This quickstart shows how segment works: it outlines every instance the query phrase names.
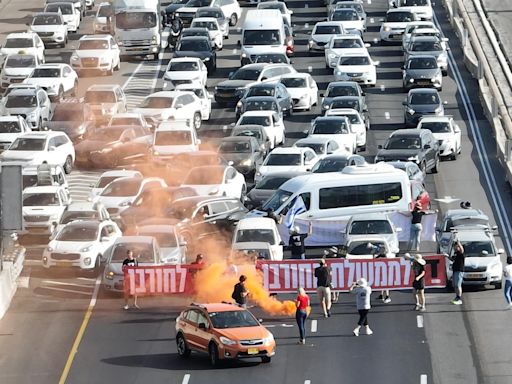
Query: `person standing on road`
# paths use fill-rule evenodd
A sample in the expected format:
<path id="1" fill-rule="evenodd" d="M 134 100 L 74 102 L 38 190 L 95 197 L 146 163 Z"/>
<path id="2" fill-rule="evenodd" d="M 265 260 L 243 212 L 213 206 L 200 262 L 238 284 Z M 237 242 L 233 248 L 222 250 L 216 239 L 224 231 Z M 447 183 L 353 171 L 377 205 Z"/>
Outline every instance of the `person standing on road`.
<path id="1" fill-rule="evenodd" d="M 234 289 L 232 295 L 232 297 L 235 301 L 240 307 L 245 308 L 247 307 L 247 297 L 250 293 L 245 286 L 245 282 L 248 278 L 244 275 L 239 276 L 239 281 L 236 285 L 235 283 Z"/>
<path id="2" fill-rule="evenodd" d="M 413 286 L 416 304 L 414 309 L 422 312 L 426 310 L 425 301 L 424 287 L 425 268 L 426 262 L 423 258 L 421 254 L 416 254 L 413 259 L 412 267 L 414 274 Z"/>
<path id="3" fill-rule="evenodd" d="M 299 332 L 300 336 L 299 344 L 305 344 L 305 326 L 306 320 L 308 316 L 308 310 L 310 310 L 310 300 L 309 296 L 308 296 L 305 291 L 301 286 L 298 290 L 298 294 L 296 300 L 296 321 L 299 328 Z"/>
<path id="4" fill-rule="evenodd" d="M 375 259 L 382 258 L 386 258 L 388 257 L 386 248 L 384 244 L 376 245 L 371 244 L 373 243 L 368 243 L 367 247 L 372 249 L 372 255 L 373 253 Z M 379 300 L 383 300 L 381 301 L 386 304 L 391 303 L 390 292 L 389 290 L 382 290 L 380 295 L 378 297 Z"/>
<path id="5" fill-rule="evenodd" d="M 294 226 L 290 231 L 289 245 L 291 252 L 291 259 L 306 259 L 305 248 L 305 240 L 308 236 L 312 234 L 312 222 L 310 222 L 308 232 L 307 234 L 301 234 L 299 226 Z"/>
<path id="6" fill-rule="evenodd" d="M 464 269 L 465 260 L 464 249 L 462 245 L 458 239 L 455 241 L 454 254 L 451 261 L 453 261 L 452 268 L 453 273 L 452 278 L 452 282 L 454 289 L 456 293 L 456 297 L 451 301 L 452 304 L 457 305 L 462 305 L 462 288 Z"/>
<path id="7" fill-rule="evenodd" d="M 512 309 L 512 256 L 508 256 L 506 260 L 507 264 L 505 267 L 503 272 L 505 279 L 504 293 L 507 303 L 507 309 Z"/>
<path id="8" fill-rule="evenodd" d="M 331 292 L 330 288 L 331 284 L 331 272 L 330 268 L 326 264 L 325 259 L 320 259 L 319 264 L 321 265 L 315 269 L 314 274 L 317 280 L 317 293 L 323 310 L 324 316 L 326 318 L 331 316 L 330 310 L 331 308 Z"/>
<path id="9" fill-rule="evenodd" d="M 421 201 L 416 201 L 415 205 L 412 211 L 412 218 L 410 232 L 409 250 L 419 251 L 420 247 L 420 243 L 422 228 L 422 219 L 425 213 L 422 209 Z"/>
<path id="10" fill-rule="evenodd" d="M 353 331 L 354 336 L 359 336 L 361 326 L 364 326 L 367 335 L 372 335 L 373 333 L 369 326 L 367 317 L 368 313 L 371 308 L 370 299 L 372 291 L 365 278 L 360 278 L 357 282 L 353 283 L 349 291 L 355 293 L 356 297 L 356 305 L 359 315 L 359 319 L 358 324 Z"/>
<path id="11" fill-rule="evenodd" d="M 127 250 L 127 256 L 125 260 L 123 262 L 122 267 L 123 273 L 127 267 L 137 267 L 138 265 L 138 261 L 134 258 L 132 250 Z M 129 291 L 129 286 L 128 281 L 124 281 L 124 298 L 125 304 L 123 308 L 126 310 L 130 309 L 129 308 L 129 304 L 128 304 L 130 296 Z M 133 295 L 134 300 L 133 305 L 134 308 L 140 309 L 140 308 L 137 304 L 137 296 Z"/>

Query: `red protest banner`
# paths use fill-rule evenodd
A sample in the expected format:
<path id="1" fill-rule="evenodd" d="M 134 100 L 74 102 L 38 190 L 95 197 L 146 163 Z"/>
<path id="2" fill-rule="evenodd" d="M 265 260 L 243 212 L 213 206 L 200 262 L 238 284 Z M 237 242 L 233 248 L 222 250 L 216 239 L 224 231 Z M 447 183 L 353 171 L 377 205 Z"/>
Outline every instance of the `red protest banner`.
<path id="1" fill-rule="evenodd" d="M 365 278 L 374 289 L 387 289 L 394 290 L 411 288 L 414 276 L 411 266 L 411 261 L 401 258 L 358 260 L 336 259 L 327 259 L 327 265 L 332 269 L 332 285 L 334 290 L 341 291 L 348 291 L 351 284 L 361 277 Z M 294 292 L 301 286 L 309 292 L 316 290 L 316 280 L 314 276 L 314 269 L 319 265 L 317 260 L 286 260 L 284 261 L 258 261 L 258 268 L 263 272 L 264 287 L 271 293 L 279 293 Z M 446 287 L 445 257 L 441 255 L 424 256 L 427 262 L 426 266 L 425 287 L 430 288 Z"/>

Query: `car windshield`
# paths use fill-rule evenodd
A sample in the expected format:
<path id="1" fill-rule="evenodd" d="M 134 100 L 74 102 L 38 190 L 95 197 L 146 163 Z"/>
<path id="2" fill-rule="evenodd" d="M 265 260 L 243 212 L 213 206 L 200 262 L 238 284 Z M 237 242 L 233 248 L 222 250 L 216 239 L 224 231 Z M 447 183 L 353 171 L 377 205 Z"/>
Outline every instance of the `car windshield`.
<path id="1" fill-rule="evenodd" d="M 241 122 L 237 125 L 253 125 L 270 126 L 271 124 L 271 118 L 268 116 L 243 116 L 240 121 Z"/>
<path id="2" fill-rule="evenodd" d="M 67 224 L 73 221 L 81 219 L 97 219 L 99 214 L 95 211 L 67 211 L 63 213 L 63 214 L 60 221 L 60 224 Z"/>
<path id="3" fill-rule="evenodd" d="M 272 210 L 270 211 L 275 211 L 292 196 L 293 193 L 282 189 L 278 189 L 266 203 L 262 206 L 262 210 L 267 211 Z"/>
<path id="4" fill-rule="evenodd" d="M 186 7 L 198 7 L 198 8 L 202 7 L 206 7 L 210 5 L 211 1 L 212 0 L 190 0 L 186 3 Z"/>
<path id="5" fill-rule="evenodd" d="M 236 233 L 236 238 L 235 242 L 265 242 L 271 244 L 269 245 L 274 245 L 276 241 L 274 233 L 271 229 L 259 229 L 252 229 L 238 230 Z"/>
<path id="6" fill-rule="evenodd" d="M 116 128 L 110 127 L 110 128 L 94 130 L 90 131 L 86 136 L 87 139 L 95 141 L 101 141 L 107 143 L 115 141 L 118 141 L 125 130 L 125 128 Z"/>
<path id="7" fill-rule="evenodd" d="M 348 163 L 348 159 L 322 159 L 314 165 L 311 172 L 315 173 L 340 172 Z"/>
<path id="8" fill-rule="evenodd" d="M 307 87 L 307 82 L 305 78 L 299 78 L 301 77 L 295 78 L 290 78 L 281 78 L 281 83 L 288 88 L 303 88 Z"/>
<path id="9" fill-rule="evenodd" d="M 5 64 L 5 68 L 29 68 L 34 67 L 36 66 L 35 57 L 36 56 L 29 55 L 25 55 L 21 56 L 17 55 L 18 56 L 13 56 L 7 57 L 6 63 Z"/>
<path id="10" fill-rule="evenodd" d="M 386 149 L 420 149 L 421 147 L 421 143 L 419 138 L 417 137 L 390 137 L 386 143 L 385 148 Z"/>
<path id="11" fill-rule="evenodd" d="M 399 3 L 400 5 L 398 6 L 428 6 L 428 1 L 426 0 L 400 0 Z"/>
<path id="12" fill-rule="evenodd" d="M 275 88 L 273 87 L 250 87 L 245 97 L 262 96 L 274 96 L 275 94 Z M 259 77 L 259 72 L 258 75 Z"/>
<path id="13" fill-rule="evenodd" d="M 296 143 L 295 146 L 300 147 L 305 147 L 313 149 L 318 155 L 321 155 L 325 153 L 325 149 L 326 149 L 324 144 L 310 143 Z"/>
<path id="14" fill-rule="evenodd" d="M 410 100 L 410 104 L 413 105 L 427 105 L 440 104 L 439 96 L 435 93 L 415 93 L 411 95 Z"/>
<path id="15" fill-rule="evenodd" d="M 238 142 L 232 141 L 224 141 L 226 142 L 222 142 L 219 148 L 219 151 L 223 153 L 251 153 L 251 147 L 249 142 L 247 141 L 242 141 Z"/>
<path id="16" fill-rule="evenodd" d="M 279 44 L 280 40 L 280 31 L 276 29 L 277 30 L 244 30 L 243 35 L 243 46 L 260 45 L 275 45 Z"/>
<path id="17" fill-rule="evenodd" d="M 252 69 L 242 68 L 238 70 L 231 76 L 230 80 L 257 80 L 261 74 L 261 70 L 259 69 Z"/>
<path id="18" fill-rule="evenodd" d="M 211 321 L 214 328 L 221 329 L 235 328 L 248 327 L 255 327 L 260 326 L 259 322 L 255 319 L 253 315 L 246 310 L 237 310 L 235 311 L 211 312 L 210 311 L 209 316 Z"/>
<path id="19" fill-rule="evenodd" d="M 30 77 L 35 78 L 56 78 L 60 77 L 60 69 L 58 68 L 35 68 Z"/>
<path id="20" fill-rule="evenodd" d="M 451 133 L 450 123 L 446 122 L 422 122 L 421 124 L 421 128 L 424 129 L 428 129 L 433 133 Z"/>
<path id="21" fill-rule="evenodd" d="M 211 185 L 222 184 L 224 175 L 224 169 L 219 167 L 208 167 L 204 168 L 202 167 L 198 167 L 192 169 L 187 176 L 183 184 L 188 185 Z"/>
<path id="22" fill-rule="evenodd" d="M 156 239 L 159 246 L 165 248 L 172 248 L 179 247 L 176 240 L 176 236 L 173 230 L 166 231 L 162 232 L 152 231 L 147 231 L 141 230 L 138 235 L 147 236 L 151 236 Z"/>
<path id="23" fill-rule="evenodd" d="M 55 108 L 53 118 L 52 116 L 52 121 L 75 121 L 79 122 L 84 120 L 84 114 L 83 110 L 81 106 L 77 109 L 73 107 L 61 105 Z"/>
<path id="24" fill-rule="evenodd" d="M 111 182 L 123 176 L 104 176 L 99 179 L 95 186 L 95 188 L 103 188 Z"/>
<path id="25" fill-rule="evenodd" d="M 9 150 L 30 151 L 42 151 L 45 149 L 46 139 L 30 138 L 17 138 L 9 148 Z"/>
<path id="26" fill-rule="evenodd" d="M 414 58 L 410 60 L 409 65 L 409 69 L 433 69 L 438 68 L 437 62 L 435 58 Z"/>
<path id="27" fill-rule="evenodd" d="M 328 88 L 326 96 L 332 98 L 332 97 L 343 96 L 358 96 L 358 92 L 356 87 L 354 86 L 349 86 L 343 85 L 345 86 L 335 86 Z"/>
<path id="28" fill-rule="evenodd" d="M 20 133 L 21 131 L 21 127 L 19 123 L 15 121 L 0 121 L 0 133 Z"/>
<path id="29" fill-rule="evenodd" d="M 93 241 L 97 240 L 98 232 L 98 227 L 92 227 L 88 226 L 84 227 L 80 227 L 76 225 L 71 226 L 65 226 L 58 234 L 56 238 L 57 241 L 65 241 L 82 242 Z"/>
<path id="30" fill-rule="evenodd" d="M 6 40 L 4 47 L 7 48 L 29 48 L 34 46 L 33 41 L 32 39 L 26 38 L 10 38 Z"/>
<path id="31" fill-rule="evenodd" d="M 276 102 L 272 100 L 247 100 L 245 104 L 244 111 L 248 111 L 269 110 L 278 112 L 278 106 Z"/>
<path id="32" fill-rule="evenodd" d="M 216 23 L 212 21 L 194 21 L 191 26 L 191 27 L 196 28 L 206 28 L 209 30 L 214 31 L 218 30 L 218 28 Z"/>
<path id="33" fill-rule="evenodd" d="M 464 253 L 465 257 L 492 257 L 496 256 L 496 252 L 494 251 L 494 247 L 491 241 L 471 241 L 467 242 L 461 241 L 464 249 Z M 487 254 L 482 254 L 483 251 L 487 252 Z"/>
<path id="34" fill-rule="evenodd" d="M 197 71 L 199 70 L 199 66 L 197 62 L 193 61 L 175 61 L 173 62 L 171 61 L 168 71 Z"/>
<path id="35" fill-rule="evenodd" d="M 386 16 L 386 22 L 409 22 L 414 21 L 413 18 L 414 18 L 412 13 L 410 12 L 388 12 Z"/>
<path id="36" fill-rule="evenodd" d="M 112 91 L 87 91 L 85 95 L 85 102 L 91 104 L 111 103 L 115 103 L 116 101 L 115 93 Z"/>
<path id="37" fill-rule="evenodd" d="M 33 194 L 23 194 L 23 207 L 36 206 L 59 206 L 60 202 L 57 193 L 37 193 Z"/>
<path id="38" fill-rule="evenodd" d="M 355 10 L 347 9 L 338 9 L 333 13 L 332 18 L 333 21 L 354 21 L 359 20 L 359 16 Z"/>
<path id="39" fill-rule="evenodd" d="M 262 138 L 261 132 L 258 130 L 244 130 L 242 131 L 238 131 L 233 134 L 233 136 L 239 136 L 254 137 L 258 140 L 261 140 Z"/>
<path id="40" fill-rule="evenodd" d="M 181 37 L 194 36 L 204 36 L 208 38 L 209 38 L 209 33 L 207 30 L 203 30 L 188 28 L 186 28 L 182 30 L 182 33 Z"/>
<path id="41" fill-rule="evenodd" d="M 96 50 L 109 49 L 109 45 L 107 40 L 99 39 L 97 40 L 83 40 L 79 42 L 79 50 Z"/>
<path id="42" fill-rule="evenodd" d="M 130 250 L 132 251 L 136 260 L 140 263 L 154 263 L 155 259 L 152 244 L 148 243 L 140 243 L 130 242 L 118 244 L 113 248 L 111 262 L 122 263 L 127 257 L 127 251 Z"/>
<path id="43" fill-rule="evenodd" d="M 333 109 L 352 109 L 359 110 L 360 108 L 358 99 L 340 99 L 338 100 L 333 100 L 331 103 L 330 108 Z"/>
<path id="44" fill-rule="evenodd" d="M 348 134 L 349 132 L 345 120 L 332 120 L 323 120 L 315 122 L 312 132 L 314 134 Z"/>
<path id="45" fill-rule="evenodd" d="M 348 233 L 352 235 L 380 234 L 392 234 L 393 230 L 389 221 L 385 220 L 363 220 L 359 221 L 353 221 L 349 229 Z"/>
<path id="46" fill-rule="evenodd" d="M 349 66 L 370 65 L 370 61 L 369 57 L 365 56 L 341 56 L 338 63 L 339 66 Z"/>
<path id="47" fill-rule="evenodd" d="M 263 2 L 258 5 L 258 9 L 276 9 L 281 11 L 281 13 L 285 13 L 286 12 L 285 5 L 286 4 L 282 3 L 275 1 L 276 2 L 273 1 L 269 2 Z"/>
<path id="48" fill-rule="evenodd" d="M 149 108 L 153 109 L 164 108 L 172 108 L 174 99 L 170 97 L 148 97 L 141 103 L 140 108 Z"/>
<path id="49" fill-rule="evenodd" d="M 367 255 L 371 255 L 375 252 L 374 249 L 379 249 L 377 248 L 385 247 L 384 243 L 376 241 L 373 241 L 370 243 L 367 241 L 362 241 L 364 242 L 353 242 L 349 244 L 347 252 L 348 253 L 352 255 L 360 256 Z M 370 247 L 368 245 L 371 244 Z"/>
<path id="50" fill-rule="evenodd" d="M 257 55 L 254 61 L 256 63 L 288 63 L 287 55 L 275 53 L 277 54 L 263 54 Z"/>
<path id="51" fill-rule="evenodd" d="M 42 15 L 38 16 L 35 16 L 33 20 L 32 25 L 62 25 L 62 20 L 60 16 L 56 15 Z"/>
<path id="52" fill-rule="evenodd" d="M 265 163 L 266 166 L 301 166 L 301 153 L 282 154 L 274 153 L 275 154 L 270 153 Z"/>
<path id="53" fill-rule="evenodd" d="M 333 41 L 332 48 L 363 48 L 363 45 L 361 40 L 357 38 L 352 38 L 354 39 L 336 39 Z"/>
<path id="54" fill-rule="evenodd" d="M 114 12 L 112 6 L 110 5 L 102 5 L 104 6 L 100 6 L 98 12 L 97 16 L 100 17 L 106 17 L 113 16 Z"/>
<path id="55" fill-rule="evenodd" d="M 189 39 L 180 41 L 177 51 L 193 51 L 200 52 L 211 51 L 210 47 L 207 40 L 205 39 L 194 39 L 188 40 Z"/>
<path id="56" fill-rule="evenodd" d="M 196 16 L 197 18 L 202 17 L 212 17 L 218 19 L 224 19 L 224 15 L 222 11 L 220 10 L 203 10 L 199 9 L 196 13 Z"/>
<path id="57" fill-rule="evenodd" d="M 32 95 L 23 96 L 19 95 L 14 95 L 10 94 L 7 98 L 5 105 L 6 108 L 33 108 L 37 107 L 37 100 L 36 96 Z"/>
<path id="58" fill-rule="evenodd" d="M 355 4 L 351 2 L 351 3 L 346 4 L 344 3 L 337 3 L 336 5 L 336 9 L 340 9 L 345 8 L 354 9 L 357 13 L 362 14 L 364 10 L 361 4 Z"/>
<path id="59" fill-rule="evenodd" d="M 109 184 L 103 191 L 100 196 L 111 197 L 122 197 L 135 196 L 139 191 L 142 181 L 141 179 L 128 179 L 124 180 L 118 179 Z"/>
<path id="60" fill-rule="evenodd" d="M 423 41 L 421 42 L 413 42 L 411 49 L 412 51 L 421 52 L 443 51 L 442 45 L 439 42 L 435 41 Z"/>
<path id="61" fill-rule="evenodd" d="M 123 29 L 134 29 L 153 28 L 157 25 L 157 21 L 155 12 L 135 12 L 123 12 L 117 13 L 115 18 L 116 28 Z"/>
<path id="62" fill-rule="evenodd" d="M 255 189 L 268 190 L 275 190 L 279 188 L 282 184 L 290 179 L 290 177 L 284 176 L 278 176 L 268 175 L 256 184 Z"/>
<path id="63" fill-rule="evenodd" d="M 58 13 L 59 11 L 64 15 L 73 15 L 74 11 L 74 6 L 70 3 L 68 4 L 48 4 L 45 9 L 45 12 L 54 12 Z"/>
<path id="64" fill-rule="evenodd" d="M 315 35 L 329 35 L 342 34 L 342 32 L 340 26 L 334 25 L 319 25 L 318 27 L 317 25 L 313 33 Z"/>
<path id="65" fill-rule="evenodd" d="M 166 145 L 164 146 L 173 145 L 192 145 L 192 137 L 190 131 L 157 131 L 155 134 L 155 140 L 154 145 Z"/>

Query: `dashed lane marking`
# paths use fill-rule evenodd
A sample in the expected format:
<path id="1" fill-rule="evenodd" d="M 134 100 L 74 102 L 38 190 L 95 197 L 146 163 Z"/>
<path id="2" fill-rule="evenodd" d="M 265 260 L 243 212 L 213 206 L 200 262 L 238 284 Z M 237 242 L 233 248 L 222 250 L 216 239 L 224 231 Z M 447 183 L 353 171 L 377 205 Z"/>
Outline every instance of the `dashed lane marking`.
<path id="1" fill-rule="evenodd" d="M 426 374 L 422 374 L 420 377 L 420 384 L 427 384 L 427 376 Z"/>
<path id="2" fill-rule="evenodd" d="M 70 283 L 58 281 L 48 280 L 43 280 L 42 283 L 54 285 L 67 286 L 73 287 L 90 288 L 92 287 L 92 284 L 86 284 Z"/>
<path id="3" fill-rule="evenodd" d="M 318 321 L 316 320 L 312 320 L 311 323 L 311 331 L 312 333 L 316 333 L 317 331 Z"/>
<path id="4" fill-rule="evenodd" d="M 47 290 L 63 292 L 71 293 L 74 294 L 85 295 L 89 296 L 91 293 L 92 292 L 87 292 L 69 289 L 54 287 L 48 286 L 46 285 L 41 287 L 42 289 Z"/>
<path id="5" fill-rule="evenodd" d="M 390 113 L 388 112 L 386 112 L 384 113 L 385 119 L 389 120 L 390 118 Z"/>
<path id="6" fill-rule="evenodd" d="M 190 374 L 185 374 L 183 378 L 182 384 L 188 384 L 190 379 L 191 374 L 190 376 Z"/>
<path id="7" fill-rule="evenodd" d="M 423 328 L 424 324 L 424 320 L 423 315 L 417 315 L 417 327 L 419 328 Z"/>

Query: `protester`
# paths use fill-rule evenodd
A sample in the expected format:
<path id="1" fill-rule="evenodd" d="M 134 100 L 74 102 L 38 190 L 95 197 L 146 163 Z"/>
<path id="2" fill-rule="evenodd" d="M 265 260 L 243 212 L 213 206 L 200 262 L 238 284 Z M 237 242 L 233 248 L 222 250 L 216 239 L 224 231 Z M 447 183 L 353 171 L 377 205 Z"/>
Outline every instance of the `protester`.
<path id="1" fill-rule="evenodd" d="M 315 269 L 314 274 L 317 280 L 317 293 L 323 310 L 324 316 L 326 318 L 331 316 L 330 310 L 331 308 L 331 294 L 330 290 L 331 282 L 331 270 L 326 264 L 325 259 L 320 259 L 319 264 L 321 265 Z"/>
<path id="2" fill-rule="evenodd" d="M 204 265 L 204 256 L 201 254 L 197 254 L 195 261 L 190 264 L 194 265 Z"/>
<path id="3" fill-rule="evenodd" d="M 372 335 L 373 333 L 369 326 L 367 317 L 368 313 L 371 308 L 370 299 L 372 291 L 365 278 L 360 278 L 357 282 L 352 284 L 349 291 L 355 293 L 356 297 L 356 305 L 359 315 L 358 325 L 356 327 L 353 331 L 354 336 L 359 336 L 361 326 L 364 326 L 367 335 Z"/>
<path id="4" fill-rule="evenodd" d="M 425 213 L 422 209 L 422 204 L 418 201 L 416 201 L 415 205 L 412 212 L 412 218 L 410 232 L 409 250 L 419 251 L 420 247 L 420 243 L 422 227 L 422 219 Z"/>
<path id="5" fill-rule="evenodd" d="M 309 225 L 309 229 L 307 234 L 300 234 L 300 229 L 298 226 L 294 226 L 290 231 L 289 245 L 291 252 L 291 259 L 306 259 L 305 248 L 305 240 L 308 236 L 312 234 L 312 224 L 310 221 Z"/>
<path id="6" fill-rule="evenodd" d="M 383 244 L 379 245 L 373 245 L 372 243 L 368 243 L 367 247 L 372 248 L 372 253 L 374 256 L 374 258 L 387 258 L 387 252 L 385 247 Z M 390 292 L 389 290 L 382 290 L 380 296 L 379 294 L 378 299 L 383 301 L 383 303 L 391 303 Z"/>
<path id="7" fill-rule="evenodd" d="M 424 289 L 425 287 L 424 282 L 426 261 L 423 258 L 421 254 L 416 254 L 413 259 L 412 267 L 414 274 L 413 286 L 416 303 L 414 310 L 424 311 L 426 310 Z"/>
<path id="8" fill-rule="evenodd" d="M 299 330 L 300 337 L 299 344 L 305 344 L 305 323 L 308 316 L 308 312 L 310 309 L 310 299 L 303 288 L 301 286 L 298 290 L 298 294 L 296 300 L 296 319 Z"/>
<path id="9" fill-rule="evenodd" d="M 125 260 L 123 262 L 122 267 L 123 273 L 127 267 L 137 267 L 138 265 L 138 261 L 134 258 L 132 250 L 127 250 L 127 256 Z M 128 304 L 130 296 L 129 291 L 129 286 L 128 281 L 125 281 L 124 292 L 124 298 L 125 304 L 123 308 L 126 310 L 130 309 L 129 308 L 129 304 Z M 140 308 L 137 303 L 137 296 L 133 295 L 134 300 L 133 305 L 134 308 L 140 309 Z"/>
<path id="10" fill-rule="evenodd" d="M 457 305 L 462 305 L 462 288 L 464 268 L 465 260 L 464 249 L 462 245 L 459 240 L 456 240 L 454 250 L 455 250 L 454 255 L 450 258 L 453 262 L 452 267 L 452 281 L 454 289 L 456 293 L 456 297 L 451 301 L 452 304 Z"/>
<path id="11" fill-rule="evenodd" d="M 236 285 L 235 283 L 234 289 L 232 295 L 232 297 L 239 306 L 245 308 L 247 307 L 247 297 L 250 293 L 245 286 L 245 282 L 248 278 L 244 275 L 239 276 L 239 281 Z"/>
<path id="12" fill-rule="evenodd" d="M 504 293 L 507 304 L 507 309 L 512 309 L 512 256 L 508 256 L 506 260 L 507 264 L 504 269 L 503 273 L 504 273 L 505 280 Z"/>

